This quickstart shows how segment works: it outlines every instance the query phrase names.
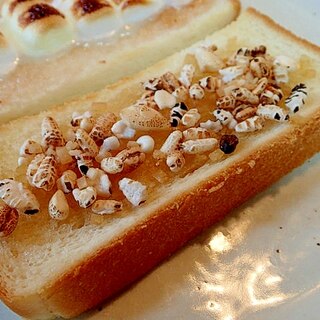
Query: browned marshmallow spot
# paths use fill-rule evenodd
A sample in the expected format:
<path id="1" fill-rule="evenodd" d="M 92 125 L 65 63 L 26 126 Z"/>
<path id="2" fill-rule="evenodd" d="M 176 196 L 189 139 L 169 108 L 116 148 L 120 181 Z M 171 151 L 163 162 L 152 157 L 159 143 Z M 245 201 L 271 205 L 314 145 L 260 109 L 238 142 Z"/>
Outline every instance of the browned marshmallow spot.
<path id="1" fill-rule="evenodd" d="M 81 17 L 89 15 L 98 11 L 104 8 L 110 7 L 111 10 L 112 6 L 108 3 L 98 0 L 76 0 L 73 5 L 71 9 L 73 13 L 73 15 L 80 18 Z"/>
<path id="2" fill-rule="evenodd" d="M 23 28 L 25 28 L 36 21 L 53 16 L 59 16 L 64 19 L 64 15 L 58 11 L 58 10 L 47 4 L 43 3 L 38 3 L 40 4 L 35 4 L 31 6 L 23 13 L 19 16 L 19 25 Z"/>

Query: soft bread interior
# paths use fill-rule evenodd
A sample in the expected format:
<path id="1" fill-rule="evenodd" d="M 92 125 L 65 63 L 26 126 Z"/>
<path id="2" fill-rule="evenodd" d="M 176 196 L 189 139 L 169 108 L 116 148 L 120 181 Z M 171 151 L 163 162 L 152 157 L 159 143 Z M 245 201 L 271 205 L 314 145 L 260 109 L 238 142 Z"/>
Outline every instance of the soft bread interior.
<path id="1" fill-rule="evenodd" d="M 285 138 L 294 129 L 307 123 L 319 110 L 320 98 L 318 73 L 320 72 L 320 49 L 294 37 L 271 23 L 252 9 L 243 13 L 236 22 L 205 40 L 204 43 L 217 45 L 222 55 L 229 55 L 241 46 L 252 47 L 262 44 L 267 46 L 269 52 L 274 56 L 286 54 L 298 61 L 301 65 L 292 76 L 293 85 L 302 81 L 307 84 L 309 96 L 304 109 L 287 124 L 273 125 L 258 133 L 241 136 L 239 147 L 234 154 L 217 162 L 208 163 L 189 175 L 175 179 L 168 185 L 158 185 L 143 206 L 134 209 L 126 210 L 119 214 L 98 221 L 91 220 L 85 210 L 78 210 L 72 213 L 68 223 L 59 223 L 48 218 L 45 203 L 42 203 L 42 212 L 37 216 L 23 218 L 12 236 L 0 242 L 0 274 L 1 286 L 14 297 L 25 298 L 41 294 L 42 290 L 58 279 L 58 277 L 87 259 L 100 249 L 119 239 L 130 229 L 134 228 L 156 214 L 158 210 L 167 206 L 174 206 L 175 201 L 186 193 L 191 194 L 199 186 L 210 177 L 221 174 L 224 170 L 254 153 L 264 146 L 269 145 L 276 139 Z M 107 102 L 109 110 L 117 112 L 122 108 L 131 104 L 139 95 L 139 82 L 161 74 L 166 71 L 178 72 L 183 64 L 187 54 L 193 52 L 199 44 L 161 62 L 132 78 L 124 80 L 99 92 L 56 108 L 50 112 L 16 120 L 0 127 L 1 158 L 0 167 L 0 178 L 17 176 L 16 167 L 19 147 L 27 137 L 40 140 L 40 123 L 44 115 L 51 114 L 62 126 L 66 126 L 73 111 L 83 112 L 89 110 L 92 102 Z M 97 107 L 97 112 L 104 112 Z"/>

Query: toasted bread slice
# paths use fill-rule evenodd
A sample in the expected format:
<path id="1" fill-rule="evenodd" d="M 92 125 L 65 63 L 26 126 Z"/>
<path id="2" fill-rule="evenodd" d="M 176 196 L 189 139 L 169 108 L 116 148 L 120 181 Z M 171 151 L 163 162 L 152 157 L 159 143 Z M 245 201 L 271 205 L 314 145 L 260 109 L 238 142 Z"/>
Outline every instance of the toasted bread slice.
<path id="1" fill-rule="evenodd" d="M 240 7 L 239 0 L 222 1 L 218 0 L 193 0 L 184 5 L 163 7 L 159 13 L 130 29 L 131 35 L 123 37 L 115 36 L 117 40 L 103 45 L 98 40 L 70 48 L 47 57 L 34 59 L 27 59 L 23 57 L 12 71 L 5 74 L 0 84 L 0 122 L 5 122 L 23 115 L 31 115 L 44 110 L 50 105 L 64 102 L 69 98 L 85 94 L 102 88 L 106 85 L 139 71 L 168 56 L 175 52 L 187 47 L 215 31 L 225 26 L 237 17 Z M 61 20 L 61 15 L 53 15 Z M 66 32 L 62 30 L 62 35 L 66 36 Z M 10 33 L 7 40 L 11 39 Z M 11 53 L 10 57 L 15 58 Z"/>
<path id="2" fill-rule="evenodd" d="M 21 118 L 0 127 L 1 158 L 0 167 L 0 179 L 14 177 L 21 180 L 24 176 L 16 166 L 20 146 L 27 137 L 40 141 L 40 128 L 42 119 L 49 115 L 54 117 L 64 131 L 68 125 L 73 111 L 83 112 L 91 110 L 99 114 L 108 110 L 117 114 L 125 107 L 132 104 L 141 94 L 140 83 L 169 71 L 178 74 L 185 62 L 201 46 L 215 44 L 221 56 L 228 56 L 241 47 L 252 48 L 262 44 L 266 46 L 270 54 L 274 56 L 285 54 L 299 63 L 297 69 L 292 72 L 286 91 L 297 83 L 304 82 L 308 89 L 308 99 L 304 107 L 287 122 L 270 124 L 263 130 L 247 134 L 239 134 L 240 142 L 235 152 L 228 156 L 217 153 L 181 174 L 176 175 L 168 173 L 163 180 L 159 169 L 142 166 L 132 173 L 131 177 L 150 185 L 150 191 L 146 203 L 137 207 L 125 206 L 123 211 L 107 217 L 97 217 L 91 214 L 89 209 L 82 209 L 72 206 L 69 218 L 63 222 L 52 221 L 47 214 L 48 196 L 41 191 L 39 199 L 42 213 L 31 217 L 22 215 L 16 230 L 8 237 L 1 240 L 0 255 L 0 292 L 2 300 L 17 313 L 32 319 L 45 319 L 60 316 L 68 318 L 78 315 L 118 292 L 143 275 L 169 256 L 205 228 L 222 219 L 233 209 L 254 195 L 266 188 L 320 150 L 320 104 L 319 79 L 315 76 L 320 70 L 320 48 L 294 35 L 253 9 L 247 9 L 234 23 L 198 44 L 163 61 L 131 78 L 125 79 L 100 91 L 35 116 Z"/>

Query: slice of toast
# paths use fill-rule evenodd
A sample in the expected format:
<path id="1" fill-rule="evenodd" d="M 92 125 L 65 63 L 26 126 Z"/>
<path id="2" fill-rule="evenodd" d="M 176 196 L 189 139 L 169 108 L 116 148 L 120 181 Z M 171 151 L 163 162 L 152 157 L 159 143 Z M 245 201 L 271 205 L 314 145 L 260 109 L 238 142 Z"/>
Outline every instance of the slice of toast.
<path id="1" fill-rule="evenodd" d="M 137 72 L 170 55 L 189 46 L 215 31 L 225 26 L 236 18 L 239 13 L 240 5 L 238 0 L 192 0 L 183 5 L 165 7 L 155 16 L 139 23 L 130 29 L 130 36 L 120 37 L 114 36 L 117 40 L 107 44 L 97 40 L 75 46 L 47 57 L 33 59 L 22 57 L 12 71 L 1 77 L 4 81 L 0 81 L 0 123 L 25 115 L 31 115 L 44 110 L 51 105 L 64 102 L 72 97 L 79 96 L 102 88 L 106 85 Z M 7 36 L 8 42 L 13 37 Z"/>
<path id="2" fill-rule="evenodd" d="M 225 217 L 227 213 L 254 195 L 266 188 L 320 150 L 320 103 L 319 80 L 316 76 L 320 69 L 320 48 L 295 36 L 252 8 L 241 14 L 237 21 L 202 42 L 163 61 L 131 78 L 126 79 L 103 90 L 36 116 L 21 118 L 0 127 L 0 142 L 2 146 L 0 168 L 0 179 L 14 177 L 21 180 L 23 176 L 16 165 L 20 147 L 27 137 L 39 141 L 42 118 L 49 115 L 55 118 L 63 130 L 67 128 L 73 111 L 83 112 L 91 110 L 99 114 L 107 110 L 117 113 L 132 104 L 141 94 L 140 83 L 169 71 L 178 74 L 182 67 L 196 51 L 199 46 L 217 45 L 220 56 L 227 57 L 241 47 L 253 48 L 263 44 L 272 56 L 287 55 L 297 62 L 298 68 L 290 73 L 290 81 L 284 88 L 287 95 L 295 84 L 302 82 L 308 87 L 308 99 L 302 109 L 296 114 L 291 115 L 290 121 L 268 124 L 263 130 L 246 134 L 238 134 L 240 142 L 235 151 L 228 156 L 215 152 L 205 161 L 201 158 L 182 174 L 172 175 L 160 167 L 152 169 L 142 166 L 132 173 L 131 178 L 150 184 L 150 191 L 146 202 L 138 207 L 125 206 L 124 211 L 109 216 L 97 217 L 88 209 L 72 208 L 68 219 L 62 222 L 53 221 L 47 214 L 48 196 L 42 191 L 37 193 L 42 212 L 34 216 L 21 215 L 17 228 L 11 235 L 1 240 L 0 259 L 1 298 L 14 311 L 28 318 L 45 319 L 60 316 L 68 318 L 78 315 L 118 292 L 156 266 L 204 229 Z"/>

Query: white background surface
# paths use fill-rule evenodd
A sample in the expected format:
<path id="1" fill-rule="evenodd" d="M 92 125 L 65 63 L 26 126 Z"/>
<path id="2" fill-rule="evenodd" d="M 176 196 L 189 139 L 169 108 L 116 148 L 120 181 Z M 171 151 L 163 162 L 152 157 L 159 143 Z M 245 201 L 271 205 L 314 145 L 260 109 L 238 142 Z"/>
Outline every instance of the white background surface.
<path id="1" fill-rule="evenodd" d="M 94 311 L 82 316 L 82 320 L 122 319 L 137 320 L 190 319 L 209 320 L 233 320 L 244 319 L 249 320 L 282 319 L 298 320 L 302 319 L 315 320 L 320 318 L 320 155 L 318 155 L 278 183 L 237 210 L 221 224 L 208 230 L 182 250 L 120 296 L 105 305 L 101 311 Z M 251 5 L 261 10 L 292 31 L 320 45 L 320 0 L 271 1 L 267 0 L 244 1 L 244 6 Z M 20 319 L 0 303 L 0 320 L 14 320 Z"/>

